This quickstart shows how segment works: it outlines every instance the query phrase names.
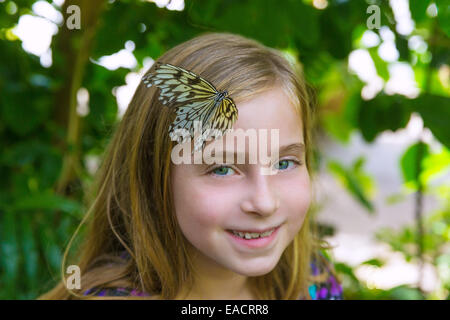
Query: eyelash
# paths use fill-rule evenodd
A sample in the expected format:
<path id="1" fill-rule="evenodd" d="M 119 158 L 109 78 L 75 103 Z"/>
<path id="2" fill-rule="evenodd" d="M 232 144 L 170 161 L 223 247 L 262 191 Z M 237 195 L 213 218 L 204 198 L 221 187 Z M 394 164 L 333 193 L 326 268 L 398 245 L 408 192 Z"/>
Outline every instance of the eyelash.
<path id="1" fill-rule="evenodd" d="M 207 174 L 222 178 L 227 176 L 229 175 L 223 175 L 215 174 L 214 171 L 218 169 L 224 168 L 228 168 L 233 170 L 237 170 L 231 167 L 233 166 L 220 165 L 216 165 L 216 166 L 210 169 L 207 173 Z M 294 163 L 295 165 L 295 167 L 302 165 L 302 162 L 296 159 L 280 159 L 282 160 L 278 161 L 278 164 L 283 161 L 290 161 Z M 278 169 L 281 171 L 287 171 L 292 169 L 294 168 L 289 168 L 291 169 Z"/>

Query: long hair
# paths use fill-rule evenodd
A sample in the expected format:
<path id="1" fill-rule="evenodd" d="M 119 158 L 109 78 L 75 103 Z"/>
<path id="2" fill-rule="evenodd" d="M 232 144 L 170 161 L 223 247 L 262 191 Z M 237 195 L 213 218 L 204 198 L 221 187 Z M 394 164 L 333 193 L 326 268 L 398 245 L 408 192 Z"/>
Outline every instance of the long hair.
<path id="1" fill-rule="evenodd" d="M 77 263 L 81 270 L 81 290 L 68 290 L 65 285 L 64 267 L 72 241 L 79 229 L 72 238 L 65 252 L 61 271 L 63 280 L 53 289 L 39 298 L 44 299 L 63 299 L 86 298 L 82 293 L 94 287 L 123 287 L 134 288 L 167 299 L 174 299 L 183 286 L 193 286 L 193 265 L 188 254 L 187 240 L 182 233 L 175 216 L 170 183 L 171 166 L 170 155 L 174 144 L 169 137 L 168 128 L 174 117 L 173 112 L 158 100 L 158 91 L 154 87 L 148 88 L 141 82 L 138 87 L 126 112 L 115 130 L 88 196 L 92 195 L 87 212 L 79 227 L 87 223 L 87 235 L 78 252 Z M 298 112 L 298 119 L 302 122 L 306 151 L 306 166 L 311 175 L 312 146 L 311 141 L 313 105 L 311 101 L 311 94 L 299 68 L 290 62 L 278 51 L 242 36 L 226 33 L 207 33 L 183 43 L 166 52 L 157 61 L 173 64 L 192 71 L 214 84 L 219 91 L 227 90 L 234 101 L 238 103 L 275 86 L 281 86 Z M 315 233 L 309 212 L 299 232 L 285 250 L 275 268 L 269 274 L 249 278 L 252 291 L 258 299 L 289 299 L 308 298 L 308 284 L 311 260 L 320 246 Z M 124 260 L 121 255 L 125 250 L 129 258 Z M 153 66 L 147 73 L 154 71 Z"/>

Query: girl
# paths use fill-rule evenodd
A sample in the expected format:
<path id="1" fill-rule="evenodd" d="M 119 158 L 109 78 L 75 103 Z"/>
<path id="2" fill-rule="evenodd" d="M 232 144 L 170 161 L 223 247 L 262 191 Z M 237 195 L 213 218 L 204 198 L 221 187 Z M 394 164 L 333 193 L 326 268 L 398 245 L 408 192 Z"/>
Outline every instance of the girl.
<path id="1" fill-rule="evenodd" d="M 233 129 L 255 130 L 260 141 L 259 129 L 278 130 L 278 157 L 269 165 L 276 169 L 275 174 L 260 174 L 266 164 L 232 163 L 197 164 L 174 163 L 172 150 L 178 145 L 169 135 L 169 128 L 177 115 L 163 103 L 171 94 L 170 90 L 161 90 L 150 76 L 140 84 L 112 139 L 94 184 L 92 204 L 82 224 L 93 214 L 77 264 L 81 270 L 81 290 L 66 289 L 63 263 L 63 282 L 40 298 L 45 299 L 63 299 L 122 296 L 163 299 L 341 299 L 343 294 L 330 264 L 320 251 L 325 248 L 316 237 L 309 212 L 311 201 L 311 148 L 312 108 L 307 87 L 300 73 L 278 52 L 241 36 L 225 33 L 211 33 L 197 37 L 170 50 L 156 61 L 189 71 L 207 81 L 229 98 L 229 111 L 236 107 L 235 122 L 230 122 Z M 223 146 L 227 134 L 221 139 L 207 142 L 205 146 Z M 251 157 L 248 144 L 233 151 Z M 157 62 L 146 75 L 157 75 Z"/>

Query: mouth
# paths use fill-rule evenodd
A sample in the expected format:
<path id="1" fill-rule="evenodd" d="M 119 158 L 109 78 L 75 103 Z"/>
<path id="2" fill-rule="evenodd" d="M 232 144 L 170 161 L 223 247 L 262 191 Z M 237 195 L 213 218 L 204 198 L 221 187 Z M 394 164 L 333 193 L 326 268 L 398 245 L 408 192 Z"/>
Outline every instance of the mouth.
<path id="1" fill-rule="evenodd" d="M 274 244 L 279 230 L 281 225 L 270 229 L 260 230 L 234 230 L 230 229 L 226 230 L 229 237 L 232 242 L 239 248 L 261 249 L 264 248 L 266 249 L 270 247 Z"/>
<path id="2" fill-rule="evenodd" d="M 266 229 L 261 231 L 255 230 L 232 230 L 230 229 L 226 231 L 236 236 L 247 240 L 262 238 L 269 237 L 279 226 L 270 229 Z"/>

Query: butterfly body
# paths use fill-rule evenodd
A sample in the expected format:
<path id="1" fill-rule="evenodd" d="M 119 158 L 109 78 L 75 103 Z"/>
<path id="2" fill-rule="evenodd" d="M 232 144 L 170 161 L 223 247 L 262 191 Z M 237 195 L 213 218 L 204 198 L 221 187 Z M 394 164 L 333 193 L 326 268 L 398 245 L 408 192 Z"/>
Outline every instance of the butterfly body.
<path id="1" fill-rule="evenodd" d="M 228 94 L 228 93 L 225 89 L 225 91 L 220 92 L 216 95 L 215 100 L 216 98 L 216 103 L 220 103 Z"/>
<path id="2" fill-rule="evenodd" d="M 236 106 L 226 90 L 220 92 L 208 81 L 192 72 L 179 67 L 168 64 L 157 63 L 157 65 L 153 72 L 143 77 L 143 82 L 149 87 L 154 85 L 160 89 L 159 100 L 164 104 L 175 109 L 176 113 L 175 120 L 169 128 L 169 132 L 172 137 L 177 129 L 183 129 L 188 131 L 193 138 L 194 136 L 194 122 L 199 121 L 202 126 L 201 136 L 194 141 L 194 150 L 197 151 L 204 147 L 206 140 L 210 138 L 212 130 L 216 131 L 214 135 L 217 138 L 228 130 L 231 130 L 234 123 L 237 119 L 238 113 Z"/>

